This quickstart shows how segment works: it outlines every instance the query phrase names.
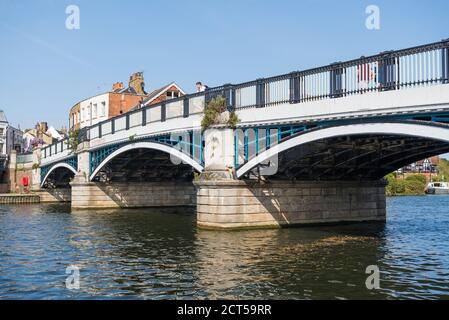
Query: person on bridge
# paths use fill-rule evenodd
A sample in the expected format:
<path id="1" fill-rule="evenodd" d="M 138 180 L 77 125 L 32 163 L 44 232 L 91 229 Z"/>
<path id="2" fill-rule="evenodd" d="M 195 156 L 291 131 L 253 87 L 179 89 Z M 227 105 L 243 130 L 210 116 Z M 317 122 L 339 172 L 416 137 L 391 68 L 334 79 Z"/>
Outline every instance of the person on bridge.
<path id="1" fill-rule="evenodd" d="M 206 91 L 209 87 L 207 85 L 203 85 L 202 82 L 197 82 L 196 84 L 197 92 L 202 92 Z"/>

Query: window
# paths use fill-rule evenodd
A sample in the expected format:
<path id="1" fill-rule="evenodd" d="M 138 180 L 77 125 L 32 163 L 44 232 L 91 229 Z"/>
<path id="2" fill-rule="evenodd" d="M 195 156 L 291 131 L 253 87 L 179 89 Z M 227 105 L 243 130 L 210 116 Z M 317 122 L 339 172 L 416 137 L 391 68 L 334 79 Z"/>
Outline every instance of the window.
<path id="1" fill-rule="evenodd" d="M 106 104 L 107 103 L 103 102 L 101 104 L 101 116 L 104 117 L 106 116 Z"/>
<path id="2" fill-rule="evenodd" d="M 86 117 L 85 112 L 85 108 L 82 108 L 81 113 L 81 121 L 85 121 L 84 120 Z"/>
<path id="3" fill-rule="evenodd" d="M 92 118 L 96 118 L 97 116 L 97 104 L 94 104 L 92 110 Z"/>
<path id="4" fill-rule="evenodd" d="M 179 92 L 175 91 L 167 91 L 166 96 L 167 94 L 167 99 L 171 99 L 178 98 L 179 96 Z"/>
<path id="5" fill-rule="evenodd" d="M 2 128 L 0 128 L 0 135 L 3 135 L 4 133 L 4 129 Z"/>

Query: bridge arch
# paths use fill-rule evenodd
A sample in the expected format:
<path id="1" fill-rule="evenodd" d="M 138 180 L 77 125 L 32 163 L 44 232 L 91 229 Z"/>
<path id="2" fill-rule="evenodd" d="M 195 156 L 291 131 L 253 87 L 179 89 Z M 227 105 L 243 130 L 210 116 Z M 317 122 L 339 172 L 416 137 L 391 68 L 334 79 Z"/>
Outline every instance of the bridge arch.
<path id="1" fill-rule="evenodd" d="M 64 168 L 70 171 L 71 171 L 75 176 L 77 172 L 75 168 L 68 164 L 64 162 L 60 162 L 62 163 L 58 163 L 52 166 L 45 175 L 41 182 L 41 187 L 44 187 L 45 183 L 50 175 L 55 171 L 59 169 Z"/>
<path id="2" fill-rule="evenodd" d="M 298 134 L 264 151 L 241 166 L 236 172 L 237 177 L 240 178 L 252 170 L 259 165 L 267 161 L 273 157 L 299 146 L 303 146 L 315 142 L 331 138 L 370 135 L 388 135 L 401 137 L 414 137 L 438 141 L 447 143 L 447 147 L 442 153 L 449 151 L 449 126 L 425 123 L 411 122 L 384 122 L 380 123 L 370 122 L 368 123 L 361 123 L 342 125 L 317 129 L 307 132 Z M 405 166 L 408 163 L 400 163 Z M 407 157 L 402 159 L 406 161 Z"/>
<path id="3" fill-rule="evenodd" d="M 188 155 L 172 147 L 158 143 L 150 142 L 139 142 L 135 143 L 129 144 L 123 146 L 117 150 L 112 153 L 101 162 L 90 175 L 90 181 L 92 181 L 103 168 L 112 160 L 118 156 L 124 153 L 132 150 L 141 149 L 149 149 L 163 152 L 180 160 L 184 163 L 189 165 L 199 172 L 203 172 L 203 166 L 193 159 Z"/>

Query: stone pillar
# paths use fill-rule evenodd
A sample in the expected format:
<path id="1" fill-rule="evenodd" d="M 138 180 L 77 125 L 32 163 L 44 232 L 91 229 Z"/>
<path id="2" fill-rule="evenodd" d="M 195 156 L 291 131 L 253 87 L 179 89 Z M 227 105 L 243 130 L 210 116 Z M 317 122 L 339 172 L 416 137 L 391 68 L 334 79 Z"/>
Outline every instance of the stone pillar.
<path id="1" fill-rule="evenodd" d="M 272 181 L 265 182 L 249 181 L 212 181 L 197 182 L 197 223 L 199 227 L 211 229 L 271 228 L 286 226 L 374 221 L 386 221 L 386 206 L 385 185 L 384 181 L 346 182 L 306 182 Z"/>
<path id="2" fill-rule="evenodd" d="M 233 179 L 234 159 L 234 133 L 233 129 L 227 128 L 214 128 L 212 129 L 208 129 L 204 132 L 205 146 L 204 152 L 205 172 L 209 179 L 216 179 L 220 180 L 225 179 Z"/>
<path id="3" fill-rule="evenodd" d="M 234 155 L 234 134 L 232 129 L 226 128 L 219 128 L 205 132 L 205 170 L 194 183 L 197 188 L 197 224 L 199 228 L 218 229 L 264 228 L 278 228 L 284 226 L 371 221 L 384 221 L 386 217 L 385 183 L 381 181 L 349 182 L 325 182 L 321 181 L 313 182 L 299 182 L 268 180 L 235 180 Z"/>
<path id="4" fill-rule="evenodd" d="M 18 187 L 17 182 L 16 176 L 17 158 L 17 154 L 16 150 L 11 150 L 9 155 L 8 164 L 8 175 L 7 173 L 8 179 L 8 183 L 10 192 L 14 193 L 17 192 Z"/>
<path id="5" fill-rule="evenodd" d="M 90 161 L 89 146 L 89 142 L 83 142 L 78 145 L 77 152 L 78 169 L 73 180 L 70 182 L 71 188 L 71 204 L 72 208 L 82 207 L 77 201 L 77 197 L 73 196 L 81 192 L 85 193 L 89 188 L 91 184 L 89 181 L 90 177 Z"/>
<path id="6" fill-rule="evenodd" d="M 33 156 L 32 179 L 32 183 L 31 190 L 34 191 L 39 191 L 41 188 L 41 170 L 39 165 L 41 162 L 41 147 L 40 147 L 33 149 Z"/>

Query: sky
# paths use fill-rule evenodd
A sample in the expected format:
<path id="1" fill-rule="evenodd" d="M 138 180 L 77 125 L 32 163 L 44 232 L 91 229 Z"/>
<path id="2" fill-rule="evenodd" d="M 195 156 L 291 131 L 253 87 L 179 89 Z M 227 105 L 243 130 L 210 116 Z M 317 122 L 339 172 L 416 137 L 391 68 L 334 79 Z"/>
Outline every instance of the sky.
<path id="1" fill-rule="evenodd" d="M 219 1 L 207 0 L 158 0 L 79 0 L 0 0 L 0 109 L 4 110 L 10 123 L 23 129 L 33 127 L 37 121 L 46 121 L 55 127 L 68 126 L 68 111 L 76 103 L 91 96 L 110 90 L 114 82 L 120 81 L 127 84 L 130 74 L 137 71 L 144 71 L 147 92 L 175 80 L 186 92 L 194 92 L 196 81 L 201 81 L 211 87 L 227 83 L 238 83 L 264 77 L 325 65 L 387 50 L 399 49 L 449 38 L 449 0 L 414 1 L 394 0 L 328 0 L 223 0 Z M 367 17 L 365 10 L 371 4 L 380 8 L 380 30 L 368 30 L 365 25 Z M 75 4 L 80 10 L 80 29 L 66 29 L 66 7 Z"/>

